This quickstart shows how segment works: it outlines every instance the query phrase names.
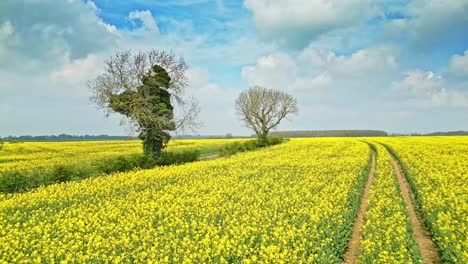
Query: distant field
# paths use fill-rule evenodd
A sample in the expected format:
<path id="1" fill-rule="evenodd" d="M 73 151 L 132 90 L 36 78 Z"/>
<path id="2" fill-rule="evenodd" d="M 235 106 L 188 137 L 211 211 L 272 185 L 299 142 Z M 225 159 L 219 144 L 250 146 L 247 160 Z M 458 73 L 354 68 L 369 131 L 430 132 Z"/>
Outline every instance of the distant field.
<path id="1" fill-rule="evenodd" d="M 23 177 L 33 178 L 29 181 L 31 181 L 44 175 L 51 174 L 55 170 L 75 168 L 82 170 L 81 174 L 92 173 L 101 171 L 98 167 L 111 162 L 118 158 L 122 159 L 126 159 L 142 154 L 142 142 L 138 140 L 118 141 L 91 141 L 69 142 L 35 142 L 13 143 L 8 142 L 4 143 L 3 148 L 0 152 L 0 191 L 2 183 L 10 185 L 13 183 L 5 181 L 17 180 Z M 166 151 L 173 152 L 177 152 L 187 150 L 199 150 L 201 157 L 215 153 L 226 144 L 232 142 L 242 141 L 247 139 L 212 139 L 190 140 L 181 139 L 179 140 L 171 140 Z M 6 180 L 7 175 L 10 177 Z"/>
<path id="2" fill-rule="evenodd" d="M 32 162 L 42 163 L 57 162 L 72 162 L 77 160 L 88 159 L 92 160 L 97 158 L 110 157 L 115 157 L 116 155 L 137 154 L 142 153 L 142 142 L 138 140 L 121 140 L 117 141 L 87 141 L 65 142 L 30 142 L 12 143 L 8 142 L 4 143 L 4 147 L 0 153 L 0 169 L 3 163 L 7 163 L 12 166 L 21 167 L 21 162 L 27 162 L 30 168 Z M 245 140 L 247 139 L 200 139 L 194 140 L 188 139 L 170 140 L 168 147 L 168 151 L 174 151 L 188 149 L 196 149 L 200 150 L 204 153 L 210 153 L 214 152 L 226 143 Z M 44 164 L 37 164 L 38 167 Z"/>
<path id="3" fill-rule="evenodd" d="M 64 260 L 74 262 L 129 262 L 186 263 L 339 263 L 345 260 L 351 263 L 468 263 L 468 137 L 375 137 L 369 138 L 325 138 L 293 139 L 280 145 L 218 159 L 116 174 L 69 183 L 55 184 L 28 192 L 0 196 L 0 262 L 58 262 Z M 75 142 L 66 148 L 58 142 L 58 152 L 39 144 L 23 149 L 23 155 L 41 157 L 32 163 L 48 162 L 46 157 L 72 156 L 79 160 L 92 160 L 92 154 L 116 149 L 118 153 L 140 152 L 139 142 L 103 143 L 96 142 L 85 155 L 76 150 L 84 147 Z M 214 148 L 223 141 L 183 140 L 171 143 L 170 150 L 189 148 Z M 2 151 L 3 165 L 13 162 L 28 162 L 23 159 L 14 160 L 8 151 L 17 153 L 21 147 L 7 144 Z"/>

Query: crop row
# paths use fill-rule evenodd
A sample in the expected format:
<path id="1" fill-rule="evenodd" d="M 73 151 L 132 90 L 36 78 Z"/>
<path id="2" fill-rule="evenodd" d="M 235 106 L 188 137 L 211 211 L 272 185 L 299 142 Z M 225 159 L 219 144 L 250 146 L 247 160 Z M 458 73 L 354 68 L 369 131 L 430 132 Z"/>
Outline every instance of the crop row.
<path id="1" fill-rule="evenodd" d="M 375 175 L 371 187 L 369 196 L 368 206 L 366 210 L 361 242 L 362 248 L 359 260 L 363 263 L 421 263 L 421 259 L 419 253 L 416 243 L 413 238 L 411 225 L 406 205 L 404 202 L 398 182 L 390 160 L 390 155 L 382 145 L 373 143 L 377 156 Z"/>

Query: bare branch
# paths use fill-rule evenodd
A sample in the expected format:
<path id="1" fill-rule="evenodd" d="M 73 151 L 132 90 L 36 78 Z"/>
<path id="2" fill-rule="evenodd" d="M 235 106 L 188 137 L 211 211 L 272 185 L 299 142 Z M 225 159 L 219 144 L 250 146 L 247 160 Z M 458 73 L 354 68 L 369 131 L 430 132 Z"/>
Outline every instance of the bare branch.
<path id="1" fill-rule="evenodd" d="M 175 119 L 176 129 L 176 133 L 183 133 L 188 131 L 195 132 L 202 124 L 197 118 L 201 110 L 199 103 L 194 97 L 190 97 L 184 104 L 179 104 L 177 109 L 176 107 L 176 111 L 179 117 Z"/>

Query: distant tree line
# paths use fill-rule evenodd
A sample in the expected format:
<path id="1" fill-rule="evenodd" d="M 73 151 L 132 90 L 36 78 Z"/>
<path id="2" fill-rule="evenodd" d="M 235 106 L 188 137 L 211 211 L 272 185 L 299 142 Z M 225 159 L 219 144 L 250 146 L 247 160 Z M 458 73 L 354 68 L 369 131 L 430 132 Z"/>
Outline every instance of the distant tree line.
<path id="1" fill-rule="evenodd" d="M 436 132 L 423 134 L 423 133 L 393 133 L 389 136 L 453 136 L 468 135 L 468 131 L 449 131 L 447 132 Z"/>
<path id="2" fill-rule="evenodd" d="M 122 136 L 97 135 L 75 135 L 61 134 L 59 135 L 52 135 L 32 136 L 28 135 L 22 136 L 13 136 L 3 137 L 3 141 L 17 142 L 30 141 L 49 141 L 53 142 L 58 141 L 86 141 L 109 140 L 122 140 L 137 139 L 136 137 Z"/>
<path id="3" fill-rule="evenodd" d="M 277 131 L 269 133 L 273 136 L 289 137 L 358 137 L 381 136 L 451 136 L 468 135 L 468 131 L 435 132 L 426 134 L 412 133 L 402 134 L 404 133 L 396 133 L 388 134 L 386 131 L 370 130 L 305 130 L 303 131 Z M 87 141 L 110 140 L 134 140 L 138 139 L 137 137 L 125 136 L 93 135 L 75 135 L 62 134 L 58 135 L 54 135 L 32 136 L 28 135 L 22 136 L 11 136 L 0 138 L 0 150 L 3 142 L 7 141 L 12 142 L 35 141 L 49 141 L 53 142 L 58 141 Z M 256 135 L 244 136 L 233 135 L 229 133 L 225 135 L 177 135 L 173 137 L 176 139 L 211 139 L 234 138 L 241 138 L 256 137 Z"/>
<path id="4" fill-rule="evenodd" d="M 378 130 L 305 130 L 301 131 L 277 131 L 269 133 L 275 136 L 287 137 L 291 138 L 292 137 L 362 137 L 385 136 L 451 136 L 468 135 L 468 131 L 450 131 L 446 132 L 420 133 L 394 133 L 388 134 L 387 132 Z"/>
<path id="5" fill-rule="evenodd" d="M 384 131 L 374 130 L 304 130 L 300 131 L 277 131 L 269 133 L 274 136 L 289 137 L 289 138 L 298 137 L 360 137 L 383 136 L 388 136 L 388 133 Z"/>

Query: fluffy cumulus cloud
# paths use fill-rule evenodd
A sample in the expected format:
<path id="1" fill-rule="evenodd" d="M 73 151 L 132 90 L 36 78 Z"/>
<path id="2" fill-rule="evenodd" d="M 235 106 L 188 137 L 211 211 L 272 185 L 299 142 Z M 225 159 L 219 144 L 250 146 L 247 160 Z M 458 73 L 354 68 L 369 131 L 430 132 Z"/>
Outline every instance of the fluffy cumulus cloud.
<path id="1" fill-rule="evenodd" d="M 137 11 L 139 10 L 130 12 L 128 18 L 132 21 L 136 20 L 140 20 L 142 24 L 142 29 L 147 30 L 147 31 L 159 34 L 159 30 L 156 22 L 152 15 L 152 14 L 149 10 L 141 11 Z"/>
<path id="2" fill-rule="evenodd" d="M 93 54 L 89 54 L 89 55 L 83 58 L 77 59 L 65 64 L 61 67 L 51 72 L 49 76 L 50 83 L 57 87 L 65 87 L 66 93 L 74 95 L 81 95 L 85 96 L 89 95 L 89 91 L 87 90 L 86 83 L 89 80 L 96 77 L 97 73 L 101 72 L 104 67 L 104 57 Z"/>
<path id="3" fill-rule="evenodd" d="M 112 32 L 112 27 L 103 22 L 98 16 L 96 7 L 92 2 L 72 1 L 37 1 L 28 0 L 24 1 L 1 1 L 0 6 L 0 50 L 0 68 L 10 68 L 14 66 L 18 69 L 24 68 L 26 64 L 34 63 L 42 68 L 46 63 L 54 65 L 70 59 L 72 60 L 88 56 L 87 54 L 110 48 L 115 44 L 116 36 Z"/>
<path id="4" fill-rule="evenodd" d="M 449 63 L 449 71 L 454 74 L 459 76 L 466 77 L 468 78 L 468 50 L 466 50 L 463 55 L 460 55 L 456 54 L 451 57 Z"/>
<path id="5" fill-rule="evenodd" d="M 393 84 L 395 90 L 408 98 L 412 102 L 418 106 L 429 107 L 440 107 L 444 106 L 455 107 L 468 107 L 468 95 L 462 91 L 456 90 L 449 88 L 450 84 L 450 81 L 446 80 L 440 75 L 438 75 L 430 71 L 426 72 L 419 70 L 415 70 L 405 73 L 404 79 Z"/>
<path id="6" fill-rule="evenodd" d="M 305 49 L 296 56 L 293 57 L 285 53 L 275 53 L 261 57 L 257 61 L 255 65 L 247 66 L 242 69 L 243 78 L 251 85 L 258 85 L 289 90 L 305 90 L 318 89 L 344 82 L 359 82 L 365 77 L 370 84 L 378 81 L 382 82 L 395 73 L 398 68 L 397 58 L 398 54 L 394 49 L 387 47 L 376 47 L 359 50 L 349 55 L 339 55 L 329 50 L 322 50 L 310 47 Z"/>
<path id="7" fill-rule="evenodd" d="M 295 80 L 298 78 L 297 73 L 297 68 L 296 64 L 290 56 L 284 53 L 277 52 L 272 54 L 258 58 L 256 64 L 252 66 L 247 66 L 242 69 L 242 75 L 251 86 L 257 85 L 275 88 L 276 89 L 284 89 L 293 88 Z"/>
<path id="8" fill-rule="evenodd" d="M 284 45 L 295 48 L 303 48 L 321 34 L 337 29 L 349 27 L 366 20 L 375 10 L 370 6 L 371 1 L 347 0 L 333 0 L 329 1 L 317 0 L 245 0 L 244 6 L 252 12 L 256 26 L 263 35 L 269 39 L 276 41 Z"/>
<path id="9" fill-rule="evenodd" d="M 0 85 L 0 104 L 2 108 L 0 116 L 0 123 L 4 124 L 1 131 L 2 135 L 15 134 L 60 133 L 113 133 L 120 131 L 113 120 L 106 120 L 89 104 L 86 80 L 95 76 L 102 64 L 100 54 L 116 48 L 119 38 L 116 27 L 104 22 L 99 16 L 99 10 L 92 1 L 39 1 L 27 0 L 25 1 L 0 1 L 0 77 L 2 81 Z"/>
<path id="10" fill-rule="evenodd" d="M 102 65 L 102 59 L 99 54 L 103 54 L 116 47 L 119 37 L 115 26 L 105 23 L 98 15 L 100 11 L 92 1 L 27 1 L 1 1 L 0 6 L 0 74 L 3 80 L 0 89 L 3 93 L 3 98 L 20 93 L 35 93 L 47 95 L 75 95 L 80 94 L 85 97 L 86 91 L 85 84 L 86 80 L 96 75 Z M 27 78 L 23 77 L 27 74 Z"/>
<path id="11" fill-rule="evenodd" d="M 309 63 L 313 66 L 318 65 L 326 71 L 336 76 L 351 78 L 357 78 L 365 76 L 372 78 L 389 74 L 398 69 L 398 65 L 397 61 L 398 53 L 394 48 L 381 46 L 383 47 L 371 47 L 358 50 L 348 56 L 344 55 L 338 55 L 331 51 L 326 52 L 312 48 L 306 49 L 302 53 L 300 58 L 302 62 Z"/>

